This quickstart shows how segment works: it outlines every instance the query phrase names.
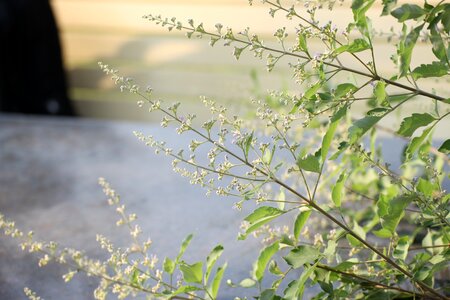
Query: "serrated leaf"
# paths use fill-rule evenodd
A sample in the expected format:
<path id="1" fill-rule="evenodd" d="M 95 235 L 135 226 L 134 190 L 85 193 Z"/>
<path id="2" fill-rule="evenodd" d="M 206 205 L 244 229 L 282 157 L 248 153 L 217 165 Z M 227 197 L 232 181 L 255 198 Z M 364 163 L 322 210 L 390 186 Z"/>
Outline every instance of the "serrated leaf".
<path id="1" fill-rule="evenodd" d="M 419 6 L 414 4 L 405 4 L 397 8 L 391 12 L 391 15 L 398 19 L 399 22 L 403 22 L 410 19 L 416 19 L 426 14 L 426 11 Z"/>
<path id="2" fill-rule="evenodd" d="M 448 139 L 439 147 L 438 151 L 445 154 L 449 155 L 450 153 L 450 139 Z"/>
<path id="3" fill-rule="evenodd" d="M 263 291 L 258 299 L 259 300 L 275 300 L 276 295 L 275 294 L 276 290 L 272 288 L 273 289 L 267 289 Z"/>
<path id="4" fill-rule="evenodd" d="M 175 269 L 176 265 L 174 261 L 167 257 L 164 259 L 163 266 L 163 270 L 167 273 L 171 275 L 172 275 Z"/>
<path id="5" fill-rule="evenodd" d="M 407 236 L 402 236 L 398 241 L 393 253 L 393 257 L 400 260 L 405 260 L 407 256 L 409 247 L 409 237 Z"/>
<path id="6" fill-rule="evenodd" d="M 334 94 L 336 98 L 341 98 L 345 96 L 349 93 L 351 94 L 352 93 L 357 90 L 357 87 L 354 85 L 350 83 L 345 83 L 338 85 L 335 90 Z"/>
<path id="7" fill-rule="evenodd" d="M 345 183 L 346 180 L 348 176 L 347 171 L 344 171 L 339 177 L 332 189 L 332 199 L 336 207 L 340 207 L 341 205 L 342 193 Z"/>
<path id="8" fill-rule="evenodd" d="M 307 263 L 312 264 L 315 260 L 319 258 L 320 254 L 320 252 L 315 248 L 311 246 L 300 246 L 291 250 L 289 254 L 288 255 L 284 257 L 284 260 L 291 266 L 295 269 L 302 267 L 303 265 Z"/>
<path id="9" fill-rule="evenodd" d="M 411 60 L 412 52 L 417 40 L 424 25 L 420 25 L 412 30 L 409 34 L 406 35 L 406 30 L 407 28 L 405 24 L 403 26 L 403 37 L 401 41 L 399 41 L 398 46 L 397 52 L 400 66 L 399 73 L 399 77 L 406 76 L 404 75 L 408 74 Z"/>
<path id="10" fill-rule="evenodd" d="M 277 264 L 276 261 L 272 260 L 273 261 L 270 261 L 268 269 L 270 273 L 271 273 L 275 275 L 282 275 L 284 274 L 280 269 Z"/>
<path id="11" fill-rule="evenodd" d="M 361 33 L 368 38 L 370 38 L 370 33 L 368 29 L 368 25 L 367 20 L 366 13 L 373 4 L 376 1 L 372 0 L 353 0 L 351 8 L 352 8 L 355 23 Z"/>
<path id="12" fill-rule="evenodd" d="M 448 74 L 448 68 L 446 64 L 442 62 L 439 62 L 435 61 L 430 64 L 423 64 L 413 70 L 412 75 L 414 79 L 426 78 L 433 77 L 440 77 L 444 76 Z"/>
<path id="13" fill-rule="evenodd" d="M 299 237 L 302 229 L 306 223 L 306 222 L 310 216 L 312 211 L 310 210 L 306 210 L 308 211 L 304 211 L 300 212 L 295 221 L 294 226 L 294 236 L 297 241 Z"/>
<path id="14" fill-rule="evenodd" d="M 378 81 L 374 88 L 373 92 L 376 99 L 377 106 L 378 105 L 380 104 L 385 101 L 387 96 L 385 88 L 386 84 L 384 81 Z"/>
<path id="15" fill-rule="evenodd" d="M 420 127 L 425 126 L 436 120 L 433 116 L 427 113 L 414 113 L 409 117 L 404 118 L 397 133 L 405 137 L 410 137 L 415 131 L 417 129 Z"/>
<path id="16" fill-rule="evenodd" d="M 337 48 L 334 52 L 335 54 L 339 54 L 343 52 L 355 53 L 363 51 L 371 48 L 370 44 L 365 40 L 363 39 L 355 39 L 353 42 L 348 45 L 344 45 Z"/>
<path id="17" fill-rule="evenodd" d="M 445 10 L 442 14 L 441 23 L 444 28 L 445 33 L 446 32 L 450 32 L 450 4 L 448 4 L 445 6 Z"/>
<path id="18" fill-rule="evenodd" d="M 298 48 L 302 51 L 306 53 L 308 53 L 308 50 L 306 38 L 304 34 L 303 33 L 299 33 L 297 36 L 298 46 Z"/>
<path id="19" fill-rule="evenodd" d="M 393 7 L 395 7 L 397 0 L 382 0 L 383 8 L 381 16 L 389 15 Z"/>
<path id="20" fill-rule="evenodd" d="M 447 63 L 448 65 L 448 59 L 447 54 L 446 47 L 439 31 L 437 28 L 437 24 L 434 24 L 437 22 L 432 22 L 430 25 L 430 40 L 432 44 L 432 50 L 436 57 L 442 61 Z"/>
<path id="21" fill-rule="evenodd" d="M 338 123 L 336 120 L 335 122 L 331 122 L 327 131 L 323 138 L 321 150 L 321 154 L 322 164 L 326 160 L 329 149 L 331 145 L 332 139 L 333 141 L 334 134 L 337 128 Z"/>
<path id="22" fill-rule="evenodd" d="M 306 284 L 306 282 L 308 279 L 313 273 L 318 263 L 317 261 L 316 263 L 305 270 L 303 272 L 298 281 L 299 281 L 299 285 L 298 283 L 299 288 L 297 296 L 299 299 L 303 299 L 303 295 L 305 290 Z"/>
<path id="23" fill-rule="evenodd" d="M 359 263 L 359 260 L 356 258 L 352 258 L 345 261 L 332 268 L 339 271 L 345 271 L 351 269 L 351 268 Z"/>
<path id="24" fill-rule="evenodd" d="M 189 245 L 193 237 L 193 235 L 191 234 L 189 235 L 188 235 L 182 243 L 179 253 L 176 259 L 175 263 L 178 263 L 180 259 L 183 255 L 186 250 L 186 249 Z"/>
<path id="25" fill-rule="evenodd" d="M 352 126 L 349 128 L 349 132 L 350 144 L 352 144 L 356 142 L 370 129 L 383 117 L 381 116 L 367 116 L 354 122 Z"/>
<path id="26" fill-rule="evenodd" d="M 218 294 L 218 293 L 224 273 L 227 267 L 227 263 L 226 262 L 223 266 L 218 268 L 215 275 L 210 288 L 210 293 L 213 299 L 216 299 Z"/>
<path id="27" fill-rule="evenodd" d="M 254 276 L 254 277 L 257 281 L 261 281 L 264 275 L 265 270 L 267 266 L 267 265 L 274 254 L 277 253 L 280 248 L 278 240 L 272 244 L 262 250 L 255 264 L 253 272 Z"/>
<path id="28" fill-rule="evenodd" d="M 203 263 L 201 262 L 196 263 L 191 265 L 187 264 L 183 261 L 180 265 L 180 271 L 182 272 L 184 281 L 188 283 L 202 283 L 203 275 Z"/>
<path id="29" fill-rule="evenodd" d="M 438 190 L 438 185 L 422 178 L 420 178 L 418 182 L 416 187 L 418 191 L 424 194 L 425 196 L 430 197 L 431 197 L 434 191 Z"/>
<path id="30" fill-rule="evenodd" d="M 312 98 L 318 91 L 322 85 L 322 83 L 323 82 L 319 81 L 314 84 L 304 93 L 303 98 L 308 100 Z"/>
<path id="31" fill-rule="evenodd" d="M 308 279 L 312 274 L 316 268 L 317 264 L 317 263 L 305 269 L 298 280 L 295 280 L 289 283 L 288 287 L 285 289 L 284 294 L 284 299 L 293 300 L 299 300 L 303 298 L 304 290 L 305 290 L 306 282 Z"/>
<path id="32" fill-rule="evenodd" d="M 211 273 L 211 271 L 214 265 L 223 252 L 224 248 L 222 245 L 217 245 L 210 253 L 207 257 L 206 261 L 206 265 L 205 282 L 207 282 Z"/>
<path id="33" fill-rule="evenodd" d="M 301 169 L 307 171 L 318 173 L 320 172 L 321 165 L 319 159 L 318 155 L 314 155 L 310 154 L 302 158 L 299 157 L 297 160 L 297 166 Z"/>
<path id="34" fill-rule="evenodd" d="M 258 208 L 245 218 L 244 220 L 250 223 L 250 224 L 244 235 L 242 235 L 240 239 L 245 239 L 249 233 L 254 231 L 263 225 L 283 214 L 287 212 L 274 207 L 267 206 L 263 206 Z"/>
<path id="35" fill-rule="evenodd" d="M 333 140 L 334 134 L 337 128 L 337 126 L 341 118 L 343 118 L 346 114 L 348 107 L 346 104 L 345 106 L 341 107 L 331 118 L 331 122 L 327 131 L 323 138 L 321 150 L 320 152 L 321 156 L 322 163 L 324 163 L 327 157 L 332 140 Z"/>
<path id="36" fill-rule="evenodd" d="M 245 138 L 243 143 L 244 155 L 246 159 L 248 159 L 248 155 L 253 139 L 254 132 L 253 132 Z"/>
<path id="37" fill-rule="evenodd" d="M 384 107 L 378 107 L 368 111 L 366 114 L 368 116 L 383 117 L 386 113 L 390 111 L 390 108 Z"/>
<path id="38" fill-rule="evenodd" d="M 390 237 L 394 234 L 397 227 L 400 221 L 404 215 L 404 210 L 409 204 L 412 200 L 412 195 L 400 195 L 389 202 L 389 206 L 388 213 L 382 217 L 380 221 L 382 229 L 374 232 L 377 236 L 382 237 Z"/>
<path id="39" fill-rule="evenodd" d="M 416 137 L 414 137 L 408 145 L 405 151 L 406 156 L 409 160 L 419 148 L 426 139 L 433 128 L 434 127 L 430 127 L 426 129 L 425 129 L 420 136 Z"/>

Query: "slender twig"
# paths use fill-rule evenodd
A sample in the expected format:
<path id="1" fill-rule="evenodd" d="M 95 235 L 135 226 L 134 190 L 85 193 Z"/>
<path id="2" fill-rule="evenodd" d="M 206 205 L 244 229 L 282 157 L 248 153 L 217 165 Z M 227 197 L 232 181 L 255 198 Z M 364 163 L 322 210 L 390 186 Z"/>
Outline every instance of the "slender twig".
<path id="1" fill-rule="evenodd" d="M 383 81 L 387 84 L 406 90 L 413 92 L 416 95 L 420 95 L 429 98 L 434 99 L 441 102 L 446 103 L 446 98 L 412 87 L 403 84 L 390 79 L 379 76 L 370 72 L 369 73 L 352 68 L 343 66 L 330 62 L 322 61 L 323 64 L 338 69 L 365 77 L 370 78 L 374 81 Z M 261 49 L 275 53 L 281 54 L 310 61 L 311 57 L 297 53 L 289 52 L 282 50 L 266 46 L 261 44 L 256 46 Z M 191 28 L 184 26 L 180 26 L 178 30 L 184 30 L 192 32 L 198 32 L 200 34 L 204 34 L 218 39 L 223 39 L 222 35 L 210 32 L 204 31 L 199 32 L 195 28 Z M 244 40 L 234 37 L 233 37 L 228 40 L 234 42 L 236 42 L 247 45 L 253 45 L 253 43 L 249 41 Z M 174 23 L 169 23 L 166 25 L 170 25 L 175 27 L 178 25 Z"/>
<path id="2" fill-rule="evenodd" d="M 190 130 L 207 140 L 211 143 L 239 161 L 254 169 L 261 174 L 268 177 L 273 182 L 284 188 L 304 201 L 321 214 L 340 227 L 346 232 L 382 258 L 389 264 L 402 273 L 419 286 L 432 294 L 443 299 L 447 299 L 447 297 L 442 295 L 426 284 L 418 279 L 414 278 L 413 274 L 397 263 L 385 254 L 372 245 L 343 223 L 326 211 L 321 207 L 287 184 L 275 177 L 274 173 L 268 173 L 255 166 L 246 159 L 241 157 L 206 135 L 189 125 L 187 125 Z M 158 107 L 159 110 L 178 122 L 183 124 L 183 122 L 179 117 L 160 107 Z M 152 105 L 153 101 L 140 92 L 136 93 Z"/>
<path id="3" fill-rule="evenodd" d="M 319 264 L 316 266 L 321 269 L 335 273 L 344 276 L 360 280 L 365 282 L 376 288 L 381 289 L 386 289 L 395 290 L 400 292 L 409 294 L 415 296 L 425 297 L 429 299 L 440 299 L 440 298 L 426 294 L 422 294 L 412 291 L 407 290 L 399 287 L 389 285 L 375 281 L 369 279 L 353 273 L 350 273 L 334 269 L 334 268 L 325 265 Z"/>

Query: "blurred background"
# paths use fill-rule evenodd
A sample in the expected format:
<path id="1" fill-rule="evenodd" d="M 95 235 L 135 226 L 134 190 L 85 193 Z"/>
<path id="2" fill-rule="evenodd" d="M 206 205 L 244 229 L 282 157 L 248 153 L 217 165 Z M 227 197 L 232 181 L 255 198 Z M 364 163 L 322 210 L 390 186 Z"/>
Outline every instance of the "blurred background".
<path id="1" fill-rule="evenodd" d="M 169 102 L 176 101 L 187 102 L 191 110 L 196 110 L 200 95 L 211 97 L 230 106 L 247 102 L 249 96 L 263 94 L 269 89 L 281 89 L 298 90 L 292 80 L 286 63 L 279 64 L 270 75 L 265 71 L 265 63 L 244 53 L 238 63 L 231 54 L 232 48 L 218 45 L 211 50 L 207 38 L 187 40 L 182 32 L 170 32 L 142 18 L 146 14 L 158 14 L 169 17 L 174 16 L 185 22 L 189 18 L 206 23 L 204 27 L 212 29 L 217 22 L 232 27 L 237 32 L 249 26 L 253 32 L 260 34 L 268 43 L 274 42 L 273 29 L 283 27 L 292 28 L 292 24 L 283 17 L 273 18 L 269 16 L 267 7 L 256 2 L 251 8 L 246 0 L 126 0 L 51 0 L 50 4 L 58 27 L 68 90 L 67 97 L 72 101 L 67 113 L 85 117 L 134 120 L 151 120 L 151 116 L 143 110 L 136 109 L 136 98 L 127 94 L 122 94 L 109 78 L 100 71 L 97 62 L 101 61 L 119 70 L 122 75 L 133 78 L 143 87 L 152 86 L 155 96 Z M 395 49 L 387 41 L 386 37 L 380 37 L 376 40 L 378 71 L 388 77 L 396 73 L 388 54 L 395 54 Z M 330 20 L 342 29 L 352 17 L 348 5 L 336 6 L 332 14 L 325 9 L 318 14 L 323 21 Z M 393 17 L 379 18 L 382 3 L 377 3 L 370 14 L 375 28 L 387 32 L 396 24 Z M 431 51 L 419 43 L 415 51 L 413 62 L 417 64 L 429 62 Z M 33 93 L 29 85 L 33 78 L 17 76 L 17 80 L 28 95 Z M 435 82 L 422 80 L 421 88 L 427 90 L 438 87 Z M 29 1 L 17 0 L 10 3 L 47 3 L 46 0 Z M 28 64 L 19 69 L 23 74 L 30 73 L 33 67 Z M 33 28 L 37 22 L 31 22 L 28 17 L 20 22 Z M 312 49 L 321 50 L 321 45 L 312 43 Z M 53 83 L 61 79 L 56 70 Z M 39 33 L 48 36 L 54 33 L 48 31 Z M 31 10 L 34 17 L 37 11 Z"/>

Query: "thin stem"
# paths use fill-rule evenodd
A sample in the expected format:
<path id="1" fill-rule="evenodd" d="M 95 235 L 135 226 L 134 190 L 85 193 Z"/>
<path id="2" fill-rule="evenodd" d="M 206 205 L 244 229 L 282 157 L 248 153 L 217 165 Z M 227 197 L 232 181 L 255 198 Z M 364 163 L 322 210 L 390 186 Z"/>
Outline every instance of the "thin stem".
<path id="1" fill-rule="evenodd" d="M 297 159 L 297 158 L 294 152 L 291 147 L 289 142 L 287 140 L 285 135 L 281 133 L 281 132 L 274 122 L 272 122 L 273 125 L 276 130 L 282 138 L 286 146 L 289 150 L 295 162 Z M 309 186 L 307 182 L 306 177 L 302 169 L 298 170 L 300 171 L 301 176 L 306 188 L 309 199 L 311 199 L 312 196 L 310 191 Z"/>
<path id="2" fill-rule="evenodd" d="M 267 173 L 233 152 L 189 125 L 188 124 L 189 129 L 222 150 L 261 174 L 268 177 L 273 182 L 281 186 L 307 203 L 314 209 L 330 220 L 356 239 L 379 256 L 396 269 L 408 277 L 420 287 L 434 295 L 443 299 L 447 299 L 447 297 L 442 295 L 421 281 L 414 278 L 413 274 L 408 271 L 394 261 L 367 241 L 359 236 L 358 234 L 333 216 L 318 205 L 290 186 L 276 178 L 273 173 Z M 180 123 L 184 123 L 177 116 L 160 107 L 158 109 Z M 147 102 L 154 103 L 144 95 L 138 92 L 137 94 L 144 98 Z"/>
<path id="3" fill-rule="evenodd" d="M 293 15 L 295 16 L 309 25 L 319 31 L 322 32 L 321 28 L 313 22 L 312 22 L 301 16 L 294 11 L 293 11 Z M 289 13 L 292 13 L 291 11 L 287 9 L 282 6 L 277 4 L 270 1 L 266 1 L 268 4 L 278 8 L 279 9 Z M 367 64 L 362 61 L 356 54 L 352 53 L 350 53 L 354 58 L 364 66 L 368 71 L 372 73 L 372 71 L 367 65 Z M 332 35 L 328 35 L 331 39 L 339 45 L 342 46 L 343 44 Z"/>
<path id="4" fill-rule="evenodd" d="M 393 80 L 388 79 L 372 73 L 370 69 L 369 73 L 362 71 L 330 62 L 322 61 L 324 65 L 359 75 L 370 78 L 374 81 L 383 81 L 387 84 L 395 86 L 399 88 L 413 92 L 414 94 L 423 96 L 448 104 L 446 101 L 446 98 L 412 87 L 402 84 Z M 310 61 L 312 59 L 309 56 L 286 51 L 266 46 L 261 44 L 262 45 L 254 45 L 258 48 L 268 51 L 285 55 Z M 249 41 L 242 40 L 233 36 L 227 40 L 231 42 L 236 42 L 248 45 L 253 45 L 253 43 Z M 210 32 L 205 31 L 201 31 L 200 34 L 205 34 L 212 37 L 219 39 L 224 39 L 222 35 Z M 180 26 L 178 30 L 185 30 L 191 32 L 196 32 L 196 28 L 191 28 L 184 26 Z M 170 23 L 170 25 L 175 27 L 178 25 L 174 23 Z"/>
<path id="5" fill-rule="evenodd" d="M 374 281 L 353 273 L 350 273 L 334 269 L 334 268 L 325 265 L 319 264 L 316 266 L 321 269 L 335 273 L 344 276 L 360 280 L 370 284 L 374 287 L 376 288 L 383 289 L 387 289 L 394 290 L 405 293 L 417 296 L 426 297 L 431 297 L 427 294 L 419 294 L 413 291 L 406 290 L 399 287 L 389 285 Z M 441 299 L 433 296 L 430 298 L 435 299 Z"/>

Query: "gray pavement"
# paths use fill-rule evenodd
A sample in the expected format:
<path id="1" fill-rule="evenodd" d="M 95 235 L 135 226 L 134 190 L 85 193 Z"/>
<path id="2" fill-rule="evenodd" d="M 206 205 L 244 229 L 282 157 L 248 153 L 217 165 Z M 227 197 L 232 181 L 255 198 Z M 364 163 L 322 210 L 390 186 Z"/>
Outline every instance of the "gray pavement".
<path id="1" fill-rule="evenodd" d="M 224 258 L 220 262 L 228 261 L 229 265 L 225 278 L 246 278 L 253 262 L 259 253 L 257 240 L 236 241 L 240 222 L 247 212 L 240 212 L 232 209 L 233 200 L 213 197 L 208 199 L 199 187 L 192 186 L 184 179 L 172 172 L 169 159 L 163 156 L 157 156 L 134 137 L 132 130 L 139 130 L 168 140 L 174 147 L 186 145 L 188 137 L 180 136 L 170 130 L 162 130 L 155 125 L 139 123 L 125 123 L 79 119 L 31 117 L 0 115 L 0 212 L 10 219 L 14 219 L 19 227 L 25 231 L 34 230 L 37 238 L 55 241 L 63 245 L 86 250 L 87 254 L 94 257 L 105 257 L 95 241 L 96 232 L 108 236 L 119 246 L 129 245 L 128 232 L 115 226 L 117 215 L 106 203 L 106 199 L 97 183 L 97 177 L 104 176 L 121 195 L 131 212 L 137 212 L 145 236 L 150 236 L 154 243 L 153 250 L 161 259 L 165 256 L 176 257 L 181 240 L 191 232 L 195 236 L 185 258 L 189 263 L 204 258 L 218 242 L 225 246 Z M 20 251 L 16 242 L 0 236 L 0 300 L 25 299 L 22 288 L 29 287 L 46 299 L 93 299 L 92 292 L 96 283 L 95 279 L 78 274 L 70 284 L 64 284 L 61 276 L 66 268 L 56 265 L 38 268 L 36 257 Z M 223 285 L 223 299 L 233 299 L 239 292 Z"/>

